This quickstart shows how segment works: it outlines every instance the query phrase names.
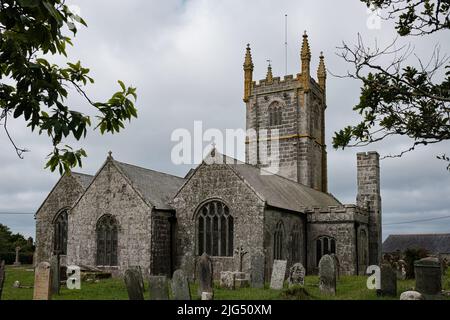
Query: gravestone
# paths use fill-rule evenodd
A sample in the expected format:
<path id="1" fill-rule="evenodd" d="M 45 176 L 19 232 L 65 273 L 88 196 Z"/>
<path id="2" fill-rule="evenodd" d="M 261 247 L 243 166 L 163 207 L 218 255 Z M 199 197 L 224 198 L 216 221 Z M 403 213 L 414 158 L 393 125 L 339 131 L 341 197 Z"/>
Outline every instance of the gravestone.
<path id="1" fill-rule="evenodd" d="M 15 257 L 15 261 L 13 265 L 16 266 L 20 266 L 21 264 L 19 257 L 19 252 L 21 249 L 21 247 L 17 246 L 15 249 L 15 253 L 16 253 Z"/>
<path id="2" fill-rule="evenodd" d="M 213 293 L 211 292 L 202 292 L 201 295 L 201 300 L 213 300 Z"/>
<path id="3" fill-rule="evenodd" d="M 188 280 L 183 271 L 179 269 L 174 272 L 172 279 L 172 291 L 173 299 L 176 300 L 191 300 L 191 296 L 190 291 Z"/>
<path id="4" fill-rule="evenodd" d="M 149 288 L 150 300 L 169 300 L 169 296 L 168 281 L 166 276 L 150 276 L 149 279 Z"/>
<path id="5" fill-rule="evenodd" d="M 5 262 L 3 259 L 0 263 L 0 300 L 1 300 L 3 288 L 4 283 L 5 279 Z"/>
<path id="6" fill-rule="evenodd" d="M 51 265 L 47 262 L 42 262 L 38 264 L 35 270 L 35 276 L 34 287 L 33 300 L 51 300 Z"/>
<path id="7" fill-rule="evenodd" d="M 198 289 L 198 293 L 200 297 L 203 292 L 208 292 L 213 293 L 213 267 L 212 262 L 209 256 L 204 252 L 198 260 L 197 269 L 197 277 L 199 284 Z"/>
<path id="8" fill-rule="evenodd" d="M 51 255 L 50 262 L 52 276 L 51 287 L 51 293 L 54 294 L 58 294 L 59 296 L 60 290 L 60 271 L 59 254 Z"/>
<path id="9" fill-rule="evenodd" d="M 287 261 L 285 260 L 274 260 L 272 274 L 270 285 L 271 290 L 272 289 L 281 290 L 283 287 L 284 282 L 286 273 Z"/>
<path id="10" fill-rule="evenodd" d="M 245 288 L 250 286 L 249 274 L 248 274 L 244 272 L 234 272 L 234 287 L 237 288 Z"/>
<path id="11" fill-rule="evenodd" d="M 300 263 L 296 263 L 290 268 L 289 272 L 289 276 L 288 281 L 289 287 L 296 286 L 304 286 L 305 276 L 306 271 L 302 264 Z"/>
<path id="12" fill-rule="evenodd" d="M 397 275 L 395 271 L 390 264 L 382 264 L 380 269 L 381 273 L 381 288 L 376 292 L 380 296 L 397 296 Z"/>
<path id="13" fill-rule="evenodd" d="M 422 295 L 419 292 L 415 291 L 405 291 L 407 292 L 403 292 L 400 296 L 400 300 L 422 300 L 424 299 Z"/>
<path id="14" fill-rule="evenodd" d="M 220 274 L 220 287 L 226 289 L 234 290 L 235 288 L 235 273 L 231 271 L 222 271 Z"/>
<path id="15" fill-rule="evenodd" d="M 340 263 L 338 258 L 336 254 L 331 254 L 332 258 L 333 257 L 335 264 L 336 275 L 336 279 L 339 280 L 340 276 Z"/>
<path id="16" fill-rule="evenodd" d="M 440 262 L 437 258 L 429 257 L 414 262 L 414 269 L 416 281 L 416 291 L 420 292 L 426 298 L 433 298 L 433 297 L 441 294 L 442 287 L 441 268 Z"/>
<path id="17" fill-rule="evenodd" d="M 319 286 L 320 290 L 323 294 L 330 295 L 336 295 L 336 266 L 334 258 L 329 255 L 324 255 L 319 262 Z"/>
<path id="18" fill-rule="evenodd" d="M 129 300 L 144 300 L 144 293 L 142 289 L 141 282 L 141 276 L 142 276 L 137 269 L 127 269 L 125 272 L 124 279 L 126 286 L 128 294 Z"/>
<path id="19" fill-rule="evenodd" d="M 142 289 L 142 292 L 145 292 L 145 288 L 143 276 L 142 270 L 141 266 L 129 266 L 129 269 L 134 270 L 136 270 L 136 273 L 139 277 L 139 282 Z"/>
<path id="20" fill-rule="evenodd" d="M 251 276 L 250 274 L 251 287 L 256 288 L 264 288 L 264 282 L 265 258 L 262 254 L 257 254 L 252 256 L 251 257 L 250 261 L 251 265 Z"/>

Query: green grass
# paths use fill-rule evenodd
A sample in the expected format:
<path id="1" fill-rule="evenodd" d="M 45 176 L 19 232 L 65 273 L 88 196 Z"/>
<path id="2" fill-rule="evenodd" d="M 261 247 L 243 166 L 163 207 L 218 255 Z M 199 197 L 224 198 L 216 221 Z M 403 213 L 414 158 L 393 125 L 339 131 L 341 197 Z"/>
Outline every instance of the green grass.
<path id="1" fill-rule="evenodd" d="M 342 276 L 337 283 L 337 292 L 336 296 L 325 296 L 320 293 L 318 285 L 318 276 L 307 276 L 305 282 L 305 288 L 309 295 L 309 299 L 320 300 L 328 299 L 337 300 L 371 300 L 398 299 L 398 297 L 377 297 L 376 292 L 366 288 L 367 277 L 363 276 Z M 54 295 L 51 299 L 58 300 L 124 300 L 128 299 L 127 292 L 123 280 L 119 279 L 102 279 L 98 283 L 90 282 L 83 282 L 80 290 L 70 290 L 62 286 L 60 295 Z M 15 267 L 7 266 L 6 275 L 3 291 L 2 299 L 7 300 L 30 300 L 33 296 L 33 288 L 13 288 L 14 281 L 19 280 L 22 286 L 33 286 L 34 278 L 34 271 L 28 266 Z M 219 300 L 270 300 L 283 299 L 283 291 L 269 289 L 267 285 L 265 289 L 245 288 L 233 291 L 218 288 L 217 283 L 214 292 L 214 299 Z M 412 289 L 415 284 L 415 280 L 406 280 L 404 281 L 398 281 L 398 296 L 402 292 Z M 450 269 L 443 283 L 444 289 L 450 290 Z M 197 286 L 194 282 L 191 286 L 192 299 L 199 299 L 197 292 Z M 148 291 L 146 290 L 146 299 L 148 299 Z"/>

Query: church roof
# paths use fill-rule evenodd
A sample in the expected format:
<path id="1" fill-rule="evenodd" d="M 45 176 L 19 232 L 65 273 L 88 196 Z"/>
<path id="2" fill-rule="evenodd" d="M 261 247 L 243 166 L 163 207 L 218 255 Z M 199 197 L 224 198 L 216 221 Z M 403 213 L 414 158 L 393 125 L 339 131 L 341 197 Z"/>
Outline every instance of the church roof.
<path id="1" fill-rule="evenodd" d="M 305 207 L 318 207 L 337 206 L 342 204 L 338 200 L 328 193 L 321 192 L 281 176 L 273 174 L 252 165 L 240 162 L 230 165 L 254 190 L 263 197 L 267 204 L 271 206 L 299 212 L 303 212 Z"/>
<path id="2" fill-rule="evenodd" d="M 134 187 L 139 191 L 144 198 L 158 209 L 168 210 L 172 209 L 168 204 L 173 197 L 184 182 L 183 178 L 160 172 L 113 160 L 113 161 L 130 181 Z"/>
<path id="3" fill-rule="evenodd" d="M 450 253 L 450 234 L 405 234 L 401 235 L 389 235 L 387 239 L 383 243 L 383 252 L 388 253 L 392 253 L 398 251 L 403 252 L 407 249 L 425 249 L 431 253 Z"/>
<path id="4" fill-rule="evenodd" d="M 94 176 L 91 175 L 74 172 L 71 172 L 72 175 L 78 182 L 82 187 L 85 191 L 92 181 L 94 177 Z"/>

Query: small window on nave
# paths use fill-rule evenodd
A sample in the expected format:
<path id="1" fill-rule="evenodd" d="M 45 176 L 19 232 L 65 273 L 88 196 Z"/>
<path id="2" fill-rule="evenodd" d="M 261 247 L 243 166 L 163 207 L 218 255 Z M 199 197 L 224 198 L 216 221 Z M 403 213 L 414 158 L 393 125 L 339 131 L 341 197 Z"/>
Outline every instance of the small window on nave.
<path id="1" fill-rule="evenodd" d="M 274 233 L 273 246 L 273 256 L 274 260 L 284 260 L 283 248 L 284 232 L 284 225 L 282 221 L 281 220 L 277 223 L 276 228 Z"/>
<path id="2" fill-rule="evenodd" d="M 316 239 L 316 264 L 318 267 L 321 257 L 327 254 L 335 254 L 336 252 L 336 244 L 335 239 L 332 238 L 327 236 L 323 236 Z"/>
<path id="3" fill-rule="evenodd" d="M 113 216 L 109 215 L 104 215 L 98 220 L 96 229 L 97 243 L 97 253 L 96 260 L 98 266 L 117 266 L 118 262 L 117 252 L 118 240 L 118 225 L 116 220 Z"/>
<path id="4" fill-rule="evenodd" d="M 67 248 L 68 226 L 68 214 L 67 210 L 62 210 L 56 217 L 54 221 L 54 246 L 53 244 L 54 249 L 54 253 L 58 253 L 62 255 L 67 255 Z"/>
<path id="5" fill-rule="evenodd" d="M 197 251 L 198 255 L 202 255 L 204 252 L 211 256 L 233 256 L 234 223 L 233 217 L 230 213 L 229 209 L 225 204 L 220 201 L 215 200 L 204 204 L 199 210 L 197 214 Z"/>

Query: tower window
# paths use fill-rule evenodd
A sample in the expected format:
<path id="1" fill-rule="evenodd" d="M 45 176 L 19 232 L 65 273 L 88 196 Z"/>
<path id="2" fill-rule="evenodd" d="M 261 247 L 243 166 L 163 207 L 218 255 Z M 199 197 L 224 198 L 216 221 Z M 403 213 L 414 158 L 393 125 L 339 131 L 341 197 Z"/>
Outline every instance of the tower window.
<path id="1" fill-rule="evenodd" d="M 234 226 L 234 222 L 233 218 L 230 214 L 229 209 L 225 204 L 219 201 L 210 201 L 202 206 L 198 212 L 197 217 L 197 249 L 198 256 L 205 252 L 209 255 L 214 256 L 233 256 L 233 246 Z"/>
<path id="2" fill-rule="evenodd" d="M 270 126 L 274 126 L 281 125 L 282 123 L 282 110 L 281 106 L 279 102 L 275 101 L 269 107 L 269 124 Z"/>

